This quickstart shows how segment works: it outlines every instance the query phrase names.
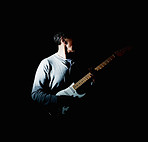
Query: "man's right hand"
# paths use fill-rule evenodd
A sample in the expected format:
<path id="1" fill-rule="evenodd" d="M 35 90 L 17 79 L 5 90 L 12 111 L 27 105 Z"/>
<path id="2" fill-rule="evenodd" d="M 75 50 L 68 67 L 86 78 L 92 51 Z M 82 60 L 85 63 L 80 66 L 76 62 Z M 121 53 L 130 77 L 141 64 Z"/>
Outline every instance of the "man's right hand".
<path id="1" fill-rule="evenodd" d="M 76 90 L 72 87 L 74 84 L 73 82 L 69 87 L 63 90 L 59 91 L 56 95 L 57 96 L 68 96 L 81 98 L 86 95 L 86 93 L 82 94 L 78 94 Z"/>

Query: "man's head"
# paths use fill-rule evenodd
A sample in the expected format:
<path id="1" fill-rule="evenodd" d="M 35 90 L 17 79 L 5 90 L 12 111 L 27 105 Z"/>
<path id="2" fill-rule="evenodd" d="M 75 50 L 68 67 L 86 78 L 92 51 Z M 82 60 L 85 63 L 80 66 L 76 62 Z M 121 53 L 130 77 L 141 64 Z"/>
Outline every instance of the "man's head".
<path id="1" fill-rule="evenodd" d="M 54 35 L 54 40 L 56 44 L 60 47 L 61 47 L 65 49 L 67 53 L 71 53 L 75 52 L 73 45 L 73 43 L 74 39 L 73 41 L 74 38 L 71 32 L 59 32 Z"/>
<path id="2" fill-rule="evenodd" d="M 62 44 L 61 43 L 61 39 L 64 39 L 62 40 L 67 39 L 73 39 L 72 33 L 70 32 L 57 32 L 54 36 L 54 42 L 58 45 Z"/>

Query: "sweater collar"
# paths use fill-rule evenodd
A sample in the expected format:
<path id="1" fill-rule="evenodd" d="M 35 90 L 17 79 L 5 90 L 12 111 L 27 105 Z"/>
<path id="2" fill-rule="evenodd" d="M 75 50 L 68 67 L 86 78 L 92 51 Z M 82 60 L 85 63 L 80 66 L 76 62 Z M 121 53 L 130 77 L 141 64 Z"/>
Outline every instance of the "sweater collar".
<path id="1" fill-rule="evenodd" d="M 71 59 L 66 59 L 58 55 L 58 53 L 55 53 L 56 57 L 64 63 L 65 65 L 70 64 L 70 66 L 74 64 L 74 61 Z"/>

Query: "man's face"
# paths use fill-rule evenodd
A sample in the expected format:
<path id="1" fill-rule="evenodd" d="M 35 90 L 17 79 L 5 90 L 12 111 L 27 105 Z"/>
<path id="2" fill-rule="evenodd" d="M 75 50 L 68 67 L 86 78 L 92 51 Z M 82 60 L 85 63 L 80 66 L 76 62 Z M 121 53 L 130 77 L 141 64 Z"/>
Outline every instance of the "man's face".
<path id="1" fill-rule="evenodd" d="M 73 45 L 73 40 L 71 39 L 65 39 L 66 43 L 67 53 L 70 53 L 75 52 Z"/>

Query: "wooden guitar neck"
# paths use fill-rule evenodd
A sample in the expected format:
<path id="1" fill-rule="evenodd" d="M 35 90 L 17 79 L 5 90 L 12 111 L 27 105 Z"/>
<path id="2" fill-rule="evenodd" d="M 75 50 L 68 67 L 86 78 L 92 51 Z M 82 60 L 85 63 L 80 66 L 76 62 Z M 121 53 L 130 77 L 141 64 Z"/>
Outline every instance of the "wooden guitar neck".
<path id="1" fill-rule="evenodd" d="M 115 52 L 103 62 L 95 68 L 93 69 L 96 71 L 98 71 L 104 67 L 108 64 L 117 56 L 123 56 L 126 52 L 131 50 L 133 47 L 132 47 L 128 46 L 130 47 L 125 47 L 120 50 L 118 50 Z M 73 88 L 76 90 L 77 89 L 86 82 L 90 79 L 92 78 L 93 74 L 90 72 L 81 79 L 73 85 Z"/>
<path id="2" fill-rule="evenodd" d="M 93 74 L 90 72 L 87 74 L 81 79 L 73 85 L 73 88 L 76 90 L 77 89 L 90 79 L 92 78 Z M 100 70 L 112 61 L 115 57 L 115 56 L 113 53 L 112 55 L 99 65 L 95 68 L 94 69 L 95 71 L 99 71 Z"/>

